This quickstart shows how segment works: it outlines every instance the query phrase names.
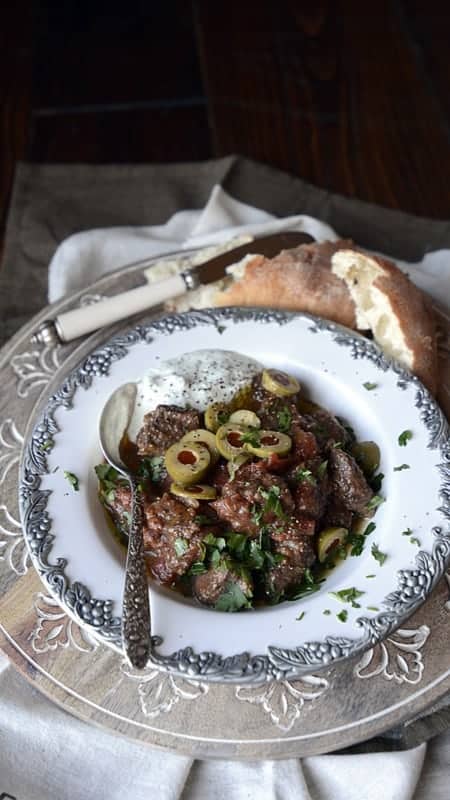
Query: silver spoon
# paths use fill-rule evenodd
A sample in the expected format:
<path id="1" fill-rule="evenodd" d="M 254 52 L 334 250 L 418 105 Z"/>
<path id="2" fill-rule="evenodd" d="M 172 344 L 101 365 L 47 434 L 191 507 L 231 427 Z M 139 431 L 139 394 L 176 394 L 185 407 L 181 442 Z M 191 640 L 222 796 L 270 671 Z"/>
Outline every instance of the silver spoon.
<path id="1" fill-rule="evenodd" d="M 121 458 L 119 449 L 120 443 L 129 426 L 134 411 L 137 388 L 136 383 L 128 383 L 119 387 L 111 396 L 104 407 L 99 424 L 99 435 L 101 447 L 106 460 L 122 475 L 129 480 L 132 494 L 132 504 L 123 599 L 122 626 L 122 639 L 126 657 L 132 666 L 138 669 L 143 669 L 148 661 L 151 647 L 150 612 L 149 606 L 148 581 L 145 562 L 142 530 L 143 522 L 143 510 L 141 494 L 138 485 L 138 478 L 130 471 Z"/>

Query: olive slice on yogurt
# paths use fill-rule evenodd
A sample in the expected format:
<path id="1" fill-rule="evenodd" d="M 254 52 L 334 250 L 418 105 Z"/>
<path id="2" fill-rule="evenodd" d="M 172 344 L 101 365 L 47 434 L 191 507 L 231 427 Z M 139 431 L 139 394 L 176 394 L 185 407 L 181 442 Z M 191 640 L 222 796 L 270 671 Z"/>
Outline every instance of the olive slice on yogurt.
<path id="1" fill-rule="evenodd" d="M 290 451 L 292 444 L 291 437 L 286 434 L 272 430 L 258 430 L 255 442 L 248 442 L 244 443 L 245 450 L 261 458 L 266 458 L 272 454 L 285 455 Z"/>
<path id="2" fill-rule="evenodd" d="M 300 390 L 300 385 L 296 378 L 280 370 L 272 369 L 263 370 L 261 379 L 263 388 L 271 393 L 281 397 L 286 397 L 298 393 Z"/>
<path id="3" fill-rule="evenodd" d="M 194 484 L 188 486 L 173 482 L 170 487 L 170 492 L 175 495 L 181 497 L 202 500 L 212 500 L 216 498 L 216 489 L 212 486 L 205 484 Z"/>
<path id="4" fill-rule="evenodd" d="M 187 443 L 177 442 L 166 450 L 164 458 L 166 469 L 172 479 L 177 483 L 187 486 L 200 482 L 206 473 L 211 463 L 211 456 L 209 450 L 204 444 L 191 442 Z"/>

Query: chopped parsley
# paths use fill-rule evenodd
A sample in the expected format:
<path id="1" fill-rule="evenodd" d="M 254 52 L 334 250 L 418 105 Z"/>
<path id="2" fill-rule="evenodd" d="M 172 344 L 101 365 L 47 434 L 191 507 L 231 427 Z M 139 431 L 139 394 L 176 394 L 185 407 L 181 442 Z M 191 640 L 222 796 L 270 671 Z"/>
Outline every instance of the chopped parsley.
<path id="1" fill-rule="evenodd" d="M 199 525 L 201 526 L 206 525 L 210 525 L 213 523 L 212 522 L 211 518 L 206 515 L 201 514 L 194 516 L 194 522 Z"/>
<path id="2" fill-rule="evenodd" d="M 251 445 L 253 447 L 260 447 L 260 433 L 259 429 L 255 428 L 249 428 L 248 430 L 241 434 L 240 438 L 242 443 Z"/>
<path id="3" fill-rule="evenodd" d="M 203 574 L 207 572 L 207 568 L 203 562 L 199 561 L 200 562 L 194 562 L 191 566 L 187 573 L 188 575 L 193 576 Z"/>
<path id="4" fill-rule="evenodd" d="M 326 473 L 328 464 L 328 460 L 324 460 L 326 461 L 321 462 L 317 470 L 317 477 L 321 479 L 322 478 L 323 478 Z"/>
<path id="5" fill-rule="evenodd" d="M 305 481 L 315 486 L 317 483 L 317 481 L 310 469 L 299 468 L 295 473 L 295 478 L 300 482 Z"/>
<path id="6" fill-rule="evenodd" d="M 380 551 L 376 543 L 373 543 L 371 550 L 372 555 L 377 562 L 382 566 L 385 562 L 387 558 L 387 554 Z"/>
<path id="7" fill-rule="evenodd" d="M 365 576 L 367 580 L 368 579 L 371 579 L 376 577 L 376 575 L 374 574 L 369 574 Z"/>
<path id="8" fill-rule="evenodd" d="M 149 480 L 152 482 L 157 483 L 161 481 L 165 474 L 164 456 L 143 457 L 138 472 L 138 477 Z"/>
<path id="9" fill-rule="evenodd" d="M 398 440 L 398 444 L 401 446 L 406 446 L 407 442 L 412 439 L 413 434 L 411 430 L 405 430 L 399 435 Z"/>
<path id="10" fill-rule="evenodd" d="M 329 595 L 334 598 L 344 603 L 349 603 L 356 608 L 360 608 L 360 604 L 355 601 L 366 592 L 358 590 L 353 586 L 347 589 L 343 589 L 336 592 L 330 592 Z"/>
<path id="11" fill-rule="evenodd" d="M 278 485 L 274 485 L 267 489 L 262 486 L 258 486 L 258 493 L 264 499 L 263 515 L 271 512 L 280 518 L 284 518 L 285 514 L 281 503 L 280 496 L 281 490 Z"/>
<path id="12" fill-rule="evenodd" d="M 376 494 L 375 494 L 367 504 L 366 506 L 366 510 L 373 510 L 375 509 L 384 502 L 384 498 Z"/>
<path id="13" fill-rule="evenodd" d="M 322 580 L 317 581 L 309 568 L 306 568 L 302 581 L 295 587 L 288 592 L 287 599 L 291 601 L 296 600 L 305 595 L 317 592 L 320 588 Z"/>
<path id="14" fill-rule="evenodd" d="M 379 610 L 379 608 L 375 606 L 367 606 L 367 610 L 374 611 L 374 612 L 378 612 Z"/>
<path id="15" fill-rule="evenodd" d="M 174 547 L 177 557 L 181 557 L 187 552 L 188 548 L 188 542 L 186 539 L 182 538 L 176 538 L 174 542 Z"/>
<path id="16" fill-rule="evenodd" d="M 366 537 L 375 530 L 377 524 L 370 522 L 362 534 L 359 534 L 350 532 L 347 538 L 347 544 L 351 545 L 350 556 L 358 556 L 362 553 L 364 546 Z"/>
<path id="17" fill-rule="evenodd" d="M 396 467 L 394 467 L 394 471 L 401 471 L 406 469 L 410 469 L 410 465 L 405 463 L 402 464 Z"/>
<path id="18" fill-rule="evenodd" d="M 225 326 L 218 324 L 215 326 L 218 333 L 221 334 L 226 330 L 226 326 Z"/>
<path id="19" fill-rule="evenodd" d="M 288 407 L 284 406 L 281 410 L 278 411 L 276 415 L 277 419 L 278 430 L 284 433 L 288 433 L 290 429 L 292 420 L 292 415 Z"/>
<path id="20" fill-rule="evenodd" d="M 348 611 L 344 609 L 342 610 L 336 614 L 337 619 L 344 623 L 347 621 L 348 617 Z"/>
<path id="21" fill-rule="evenodd" d="M 306 612 L 304 611 L 303 611 L 296 617 L 296 621 L 301 621 L 304 617 Z"/>
<path id="22" fill-rule="evenodd" d="M 327 609 L 323 610 L 323 615 L 331 615 L 331 613 L 330 609 Z"/>
<path id="23" fill-rule="evenodd" d="M 379 385 L 376 383 L 367 382 L 363 383 L 363 385 L 364 388 L 369 391 L 374 390 Z"/>
<path id="24" fill-rule="evenodd" d="M 216 610 L 227 612 L 232 612 L 237 611 L 243 608 L 251 608 L 251 602 L 238 583 L 229 581 L 226 585 L 224 592 L 220 596 L 215 605 Z"/>
<path id="25" fill-rule="evenodd" d="M 46 451 L 51 449 L 53 447 L 54 443 L 54 441 L 50 439 L 50 440 L 45 441 L 41 446 L 41 450 L 42 450 Z"/>
<path id="26" fill-rule="evenodd" d="M 421 543 L 419 539 L 413 536 L 411 536 L 409 540 L 411 543 L 416 545 L 419 546 L 421 545 Z"/>
<path id="27" fill-rule="evenodd" d="M 69 482 L 72 487 L 76 492 L 79 491 L 79 480 L 77 476 L 73 473 L 69 471 L 65 470 L 64 473 L 64 478 Z"/>
<path id="28" fill-rule="evenodd" d="M 217 421 L 221 424 L 219 425 L 223 425 L 227 423 L 230 415 L 225 411 L 223 410 L 217 413 Z"/>
<path id="29" fill-rule="evenodd" d="M 385 476 L 382 472 L 380 472 L 374 476 L 369 480 L 369 484 L 372 489 L 376 493 L 380 491 L 382 484 L 382 482 Z"/>
<path id="30" fill-rule="evenodd" d="M 402 530 L 402 535 L 405 536 L 411 536 L 413 532 L 412 533 L 412 529 L 408 527 L 408 528 L 403 531 Z"/>

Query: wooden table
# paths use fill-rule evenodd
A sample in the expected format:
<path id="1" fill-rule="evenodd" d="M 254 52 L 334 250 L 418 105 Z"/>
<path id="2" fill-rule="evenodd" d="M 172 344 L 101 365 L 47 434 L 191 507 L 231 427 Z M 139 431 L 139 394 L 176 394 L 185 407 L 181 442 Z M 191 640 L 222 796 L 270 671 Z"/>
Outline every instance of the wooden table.
<path id="1" fill-rule="evenodd" d="M 21 159 L 43 162 L 157 162 L 199 160 L 237 152 L 280 168 L 330 190 L 424 216 L 447 218 L 450 214 L 450 6 L 433 0 L 380 0 L 372 5 L 351 0 L 228 0 L 222 3 L 205 0 L 168 0 L 158 3 L 74 0 L 59 4 L 29 0 L 17 0 L 2 8 L 0 27 L 0 225 L 4 228 L 15 163 Z"/>

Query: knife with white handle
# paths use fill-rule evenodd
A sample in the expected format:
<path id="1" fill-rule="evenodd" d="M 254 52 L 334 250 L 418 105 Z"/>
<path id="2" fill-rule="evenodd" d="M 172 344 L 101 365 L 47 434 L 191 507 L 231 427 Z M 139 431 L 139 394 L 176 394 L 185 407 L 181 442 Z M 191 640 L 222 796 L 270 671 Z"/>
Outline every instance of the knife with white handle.
<path id="1" fill-rule="evenodd" d="M 145 284 L 102 300 L 97 303 L 61 313 L 53 320 L 47 320 L 42 323 L 32 337 L 32 342 L 46 344 L 53 342 L 65 343 L 123 319 L 152 308 L 170 299 L 184 294 L 202 285 L 214 282 L 226 276 L 226 268 L 250 254 L 258 254 L 270 258 L 278 254 L 281 250 L 291 248 L 313 241 L 312 237 L 304 233 L 287 231 L 254 240 L 219 255 L 193 268 L 153 284 Z"/>

